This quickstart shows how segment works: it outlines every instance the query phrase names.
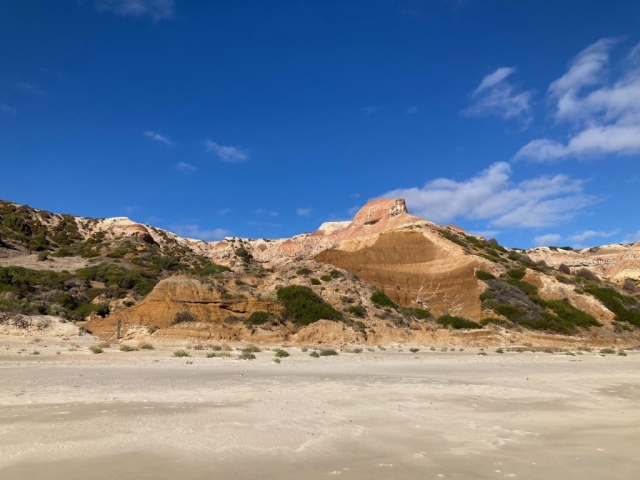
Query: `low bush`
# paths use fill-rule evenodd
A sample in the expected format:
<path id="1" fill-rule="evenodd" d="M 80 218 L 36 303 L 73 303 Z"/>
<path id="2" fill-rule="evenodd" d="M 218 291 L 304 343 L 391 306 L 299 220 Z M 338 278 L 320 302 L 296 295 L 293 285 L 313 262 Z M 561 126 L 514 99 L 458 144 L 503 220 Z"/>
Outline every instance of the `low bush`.
<path id="1" fill-rule="evenodd" d="M 437 319 L 437 323 L 441 325 L 455 329 L 478 329 L 482 328 L 481 325 L 469 319 L 457 316 L 447 315 L 442 315 Z"/>
<path id="2" fill-rule="evenodd" d="M 338 352 L 334 349 L 323 349 L 319 352 L 319 356 L 337 356 L 338 354 Z"/>
<path id="3" fill-rule="evenodd" d="M 152 344 L 148 343 L 140 343 L 138 346 L 139 349 L 144 350 L 154 350 L 154 348 Z"/>
<path id="4" fill-rule="evenodd" d="M 319 358 L 320 356 L 320 354 L 318 352 L 314 350 L 314 352 L 313 350 L 310 354 L 309 353 L 310 357 L 315 358 Z"/>
<path id="5" fill-rule="evenodd" d="M 616 320 L 622 322 L 626 322 L 638 327 L 640 327 L 640 305 L 638 305 L 638 300 L 634 297 L 624 295 L 610 288 L 602 287 L 595 287 L 591 288 L 586 288 L 585 291 L 595 297 L 608 309 L 616 315 Z"/>
<path id="6" fill-rule="evenodd" d="M 328 275 L 324 275 L 320 277 L 321 280 L 325 282 L 328 282 L 332 280 L 332 277 Z"/>
<path id="7" fill-rule="evenodd" d="M 173 356 L 178 358 L 189 357 L 190 357 L 190 354 L 184 350 L 182 349 L 174 351 Z"/>
<path id="8" fill-rule="evenodd" d="M 306 275 L 304 276 L 311 274 L 312 272 L 313 271 L 308 268 L 305 267 L 298 269 L 296 273 L 298 275 Z"/>
<path id="9" fill-rule="evenodd" d="M 350 305 L 348 309 L 348 313 L 357 317 L 362 318 L 366 317 L 367 316 L 367 312 L 365 308 L 361 305 Z"/>
<path id="10" fill-rule="evenodd" d="M 476 270 L 475 272 L 475 276 L 480 280 L 489 280 L 497 278 L 492 274 L 483 270 Z"/>
<path id="11" fill-rule="evenodd" d="M 500 318 L 487 317 L 489 318 L 485 318 L 480 321 L 480 325 L 484 326 L 491 325 L 496 325 L 504 328 L 508 328 L 513 327 L 513 323 L 507 320 L 499 319 Z"/>
<path id="12" fill-rule="evenodd" d="M 512 269 L 507 271 L 507 276 L 511 278 L 511 279 L 520 280 L 525 276 L 526 272 L 524 268 L 521 268 L 517 269 Z"/>
<path id="13" fill-rule="evenodd" d="M 180 323 L 189 322 L 194 322 L 198 321 L 197 317 L 188 310 L 184 309 L 175 313 L 170 325 L 175 325 Z"/>
<path id="14" fill-rule="evenodd" d="M 292 285 L 287 287 L 282 288 L 277 291 L 277 298 L 284 304 L 285 308 L 284 316 L 291 318 L 298 325 L 305 326 L 322 319 L 329 320 L 341 320 L 344 316 L 323 300 L 314 292 L 309 287 Z"/>
<path id="15" fill-rule="evenodd" d="M 131 346 L 125 344 L 121 344 L 120 347 L 120 351 L 127 352 L 137 351 L 139 349 Z"/>
<path id="16" fill-rule="evenodd" d="M 371 296 L 371 301 L 376 304 L 380 306 L 385 307 L 398 308 L 398 305 L 390 299 L 387 295 L 380 291 L 375 291 Z"/>
<path id="17" fill-rule="evenodd" d="M 215 276 L 225 272 L 232 271 L 229 267 L 212 263 L 210 263 L 197 272 L 199 276 Z"/>
<path id="18" fill-rule="evenodd" d="M 341 272 L 335 269 L 334 269 L 330 271 L 329 275 L 334 279 L 342 277 L 343 275 Z"/>
<path id="19" fill-rule="evenodd" d="M 412 353 L 416 353 L 420 351 L 420 349 L 415 347 L 411 348 L 410 347 L 410 352 Z"/>
<path id="20" fill-rule="evenodd" d="M 316 278 L 311 278 L 310 281 L 311 284 L 316 286 L 321 284 L 321 281 Z"/>
<path id="21" fill-rule="evenodd" d="M 419 308 L 413 307 L 404 307 L 400 308 L 400 312 L 406 315 L 414 317 L 421 320 L 425 320 L 431 317 L 431 313 L 427 310 Z"/>
<path id="22" fill-rule="evenodd" d="M 237 358 L 240 360 L 252 360 L 256 359 L 256 357 L 253 353 L 243 350 L 238 356 Z"/>
<path id="23" fill-rule="evenodd" d="M 266 323 L 270 321 L 270 316 L 267 312 L 261 311 L 253 311 L 244 321 L 245 325 L 261 325 Z"/>
<path id="24" fill-rule="evenodd" d="M 285 358 L 290 356 L 289 352 L 288 352 L 285 350 L 278 348 L 274 350 L 275 354 L 275 357 L 280 358 Z"/>
<path id="25" fill-rule="evenodd" d="M 89 347 L 90 351 L 94 354 L 99 354 L 103 353 L 103 349 L 96 345 Z"/>

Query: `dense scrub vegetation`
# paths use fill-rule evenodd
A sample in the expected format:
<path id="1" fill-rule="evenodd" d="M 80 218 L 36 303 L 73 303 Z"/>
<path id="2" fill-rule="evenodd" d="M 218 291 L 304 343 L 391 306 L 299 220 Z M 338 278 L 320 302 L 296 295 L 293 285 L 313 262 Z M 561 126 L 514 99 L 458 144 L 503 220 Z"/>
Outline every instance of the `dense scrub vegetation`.
<path id="1" fill-rule="evenodd" d="M 315 293 L 308 287 L 294 285 L 281 288 L 277 292 L 277 299 L 282 302 L 285 307 L 284 316 L 291 319 L 294 323 L 300 326 L 305 326 L 322 319 L 329 320 L 341 320 L 343 317 L 342 313 L 336 310 Z"/>

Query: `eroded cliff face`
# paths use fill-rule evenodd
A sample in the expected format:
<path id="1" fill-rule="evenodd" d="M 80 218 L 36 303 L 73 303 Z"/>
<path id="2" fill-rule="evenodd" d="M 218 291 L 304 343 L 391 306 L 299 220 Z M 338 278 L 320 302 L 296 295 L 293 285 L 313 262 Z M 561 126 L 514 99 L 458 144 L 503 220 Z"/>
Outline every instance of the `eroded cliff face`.
<path id="1" fill-rule="evenodd" d="M 581 268 L 589 269 L 601 278 L 620 284 L 624 282 L 626 278 L 640 280 L 640 243 L 626 245 L 607 245 L 579 250 L 570 250 L 553 247 L 539 247 L 528 250 L 527 254 L 535 261 L 543 261 L 548 265 L 556 268 L 563 264 L 569 267 L 573 273 Z"/>
<path id="2" fill-rule="evenodd" d="M 436 315 L 447 313 L 474 318 L 479 318 L 481 314 L 479 295 L 483 290 L 475 277 L 474 272 L 479 263 L 473 256 L 467 255 L 460 249 L 444 248 L 439 240 L 427 237 L 434 235 L 419 229 L 401 229 L 384 233 L 378 236 L 374 243 L 352 251 L 341 250 L 337 248 L 327 250 L 314 257 L 317 261 L 331 264 L 349 271 L 374 286 L 402 306 L 417 306 L 428 309 Z"/>

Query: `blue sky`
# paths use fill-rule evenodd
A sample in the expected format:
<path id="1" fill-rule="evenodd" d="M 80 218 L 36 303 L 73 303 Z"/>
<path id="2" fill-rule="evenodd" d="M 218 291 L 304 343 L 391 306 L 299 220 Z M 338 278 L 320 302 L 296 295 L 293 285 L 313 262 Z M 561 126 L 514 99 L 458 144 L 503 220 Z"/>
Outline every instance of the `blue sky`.
<path id="1" fill-rule="evenodd" d="M 322 221 L 348 219 L 368 199 L 388 195 L 406 197 L 411 212 L 442 224 L 452 224 L 496 238 L 507 246 L 527 247 L 539 244 L 584 246 L 640 239 L 637 209 L 640 168 L 640 0 L 487 1 L 483 0 L 222 1 L 172 0 L 4 0 L 0 20 L 0 198 L 53 211 L 99 217 L 126 216 L 189 236 L 211 240 L 226 235 L 275 238 L 315 230 Z"/>

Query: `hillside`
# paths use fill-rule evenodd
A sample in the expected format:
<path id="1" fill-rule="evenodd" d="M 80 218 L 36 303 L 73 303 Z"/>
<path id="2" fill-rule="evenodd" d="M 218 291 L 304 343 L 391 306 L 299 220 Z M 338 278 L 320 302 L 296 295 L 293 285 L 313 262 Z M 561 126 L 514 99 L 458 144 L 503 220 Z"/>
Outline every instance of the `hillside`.
<path id="1" fill-rule="evenodd" d="M 229 238 L 214 243 L 182 238 L 170 232 L 124 218 L 94 219 L 57 214 L 0 201 L 0 309 L 14 316 L 50 314 L 74 321 L 101 338 L 114 338 L 118 319 L 122 320 L 126 337 L 184 338 L 244 340 L 259 342 L 338 343 L 351 342 L 379 344 L 400 341 L 477 344 L 508 341 L 538 343 L 571 342 L 639 344 L 640 310 L 638 280 L 640 247 L 619 245 L 579 251 L 547 247 L 524 251 L 505 248 L 494 241 L 468 234 L 455 227 L 444 227 L 408 214 L 403 199 L 369 201 L 350 222 L 325 223 L 315 232 L 278 240 Z"/>

